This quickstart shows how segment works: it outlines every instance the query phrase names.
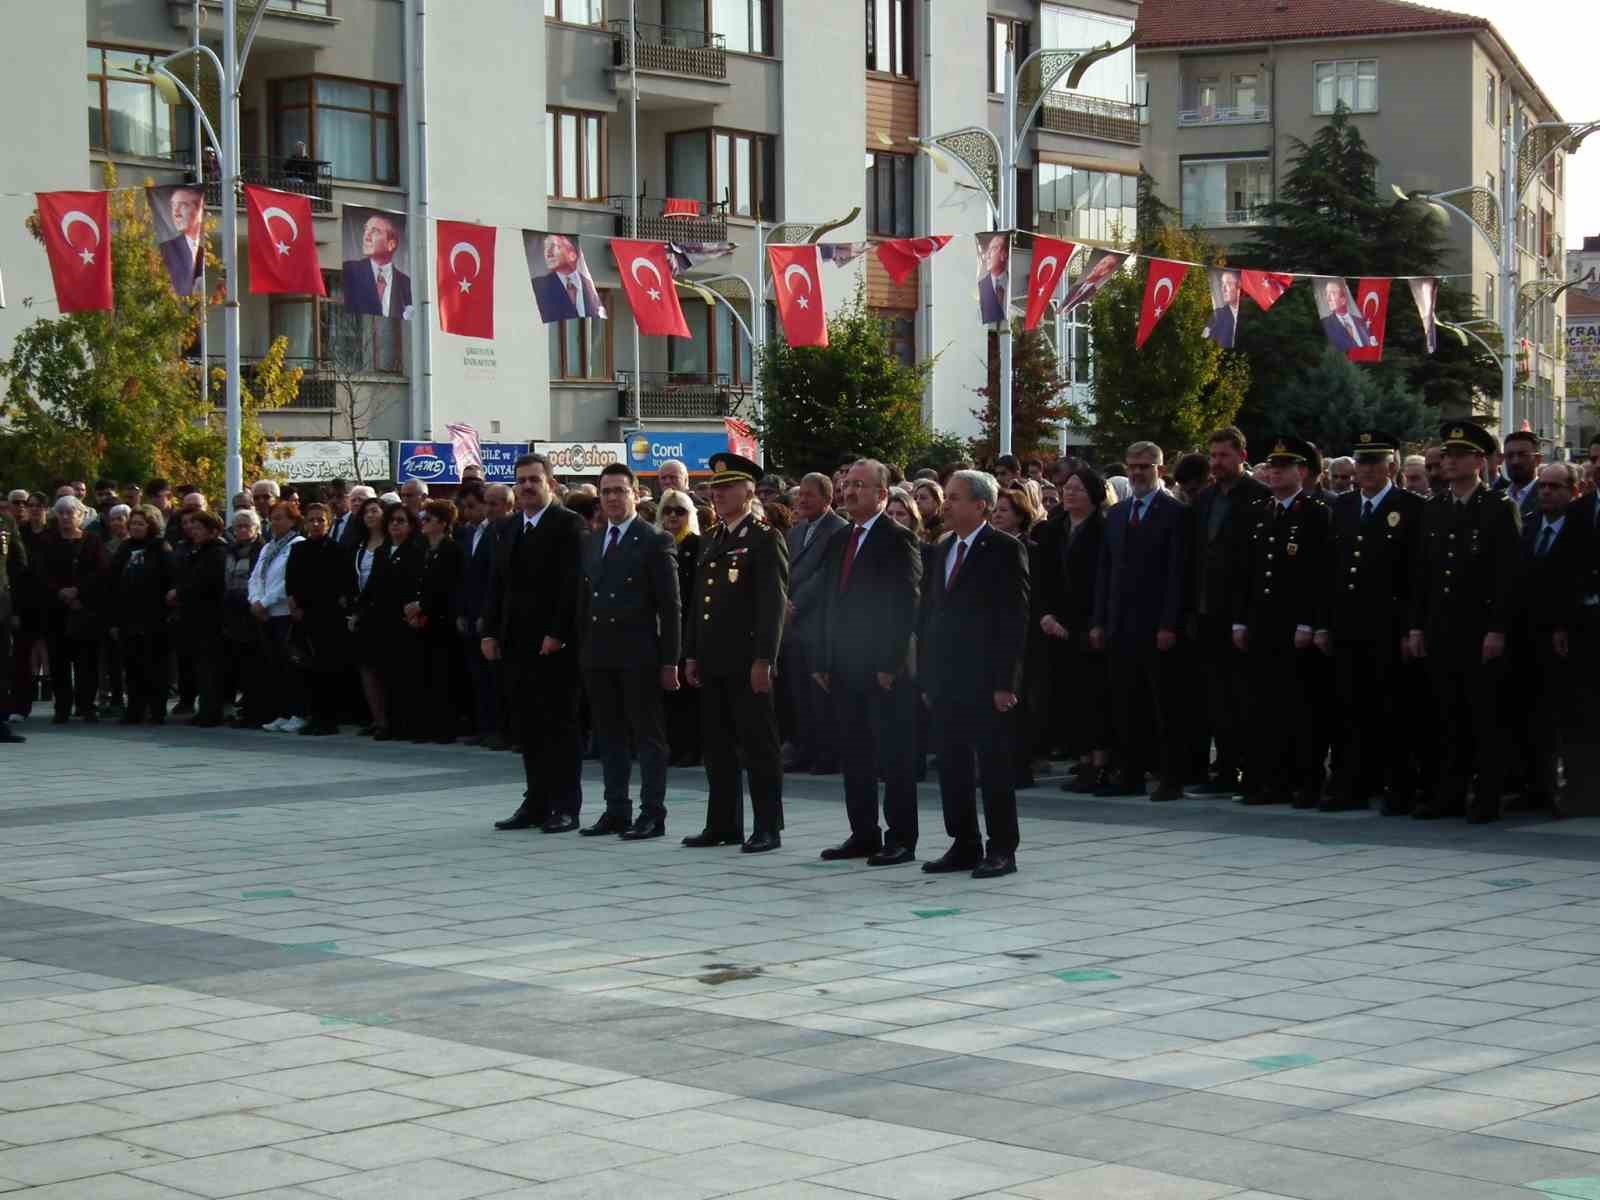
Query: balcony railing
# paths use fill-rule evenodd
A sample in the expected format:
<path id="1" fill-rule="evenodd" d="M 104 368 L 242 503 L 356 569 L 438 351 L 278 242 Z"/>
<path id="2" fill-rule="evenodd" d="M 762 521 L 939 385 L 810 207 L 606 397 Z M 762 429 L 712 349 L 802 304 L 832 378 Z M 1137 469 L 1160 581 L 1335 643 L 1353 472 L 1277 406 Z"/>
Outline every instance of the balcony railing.
<path id="1" fill-rule="evenodd" d="M 309 196 L 313 213 L 332 213 L 333 207 L 332 163 L 327 161 L 304 158 L 287 158 L 258 155 L 247 155 L 240 158 L 240 178 L 242 183 L 259 185 Z M 207 204 L 215 207 L 221 204 L 221 179 L 209 178 L 205 182 Z"/>
<path id="2" fill-rule="evenodd" d="M 1131 103 L 1085 96 L 1068 92 L 1051 91 L 1045 97 L 1039 116 L 1040 127 L 1046 130 L 1135 145 L 1141 141 L 1138 108 Z"/>
<path id="3" fill-rule="evenodd" d="M 274 411 L 338 408 L 337 383 L 328 363 L 323 360 L 305 357 L 288 357 L 283 360 L 285 369 L 299 368 L 303 370 L 297 397 L 282 408 Z M 247 357 L 242 360 L 242 381 L 247 388 L 253 389 L 255 372 L 261 361 L 259 356 Z M 208 360 L 212 371 L 225 368 L 225 357 L 212 355 Z"/>
<path id="4" fill-rule="evenodd" d="M 726 373 L 647 372 L 640 372 L 640 416 L 646 419 L 714 419 L 738 415 L 739 408 L 749 389 L 745 387 L 732 385 Z M 625 419 L 633 416 L 632 371 L 618 371 L 618 416 Z"/>
<path id="5" fill-rule="evenodd" d="M 637 32 L 637 69 L 714 80 L 724 80 L 726 76 L 725 35 L 695 29 L 640 23 L 634 26 Z M 616 67 L 626 70 L 630 65 L 630 21 L 624 19 L 608 22 L 614 40 L 613 62 Z"/>
<path id="6" fill-rule="evenodd" d="M 1268 107 L 1260 105 L 1238 106 L 1229 107 L 1210 105 L 1178 111 L 1178 123 L 1179 127 L 1196 126 L 1238 124 L 1261 123 L 1269 120 L 1270 114 Z"/>
<path id="7" fill-rule="evenodd" d="M 681 243 L 694 242 L 721 242 L 727 240 L 728 230 L 726 203 L 701 203 L 699 217 L 665 216 L 666 199 L 640 198 L 638 228 L 633 223 L 631 196 L 610 196 L 609 200 L 617 212 L 616 237 Z"/>
<path id="8" fill-rule="evenodd" d="M 1184 225 L 1212 228 L 1232 226 L 1251 226 L 1265 223 L 1261 206 L 1221 211 L 1204 211 L 1183 214 Z"/>

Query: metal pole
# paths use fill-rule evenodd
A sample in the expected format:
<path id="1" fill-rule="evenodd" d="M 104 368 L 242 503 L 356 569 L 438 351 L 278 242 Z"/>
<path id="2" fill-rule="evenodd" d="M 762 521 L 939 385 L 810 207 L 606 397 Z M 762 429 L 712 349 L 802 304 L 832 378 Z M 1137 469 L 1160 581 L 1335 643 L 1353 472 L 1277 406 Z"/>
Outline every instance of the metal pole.
<path id="1" fill-rule="evenodd" d="M 1516 327 L 1516 279 L 1520 250 L 1517 244 L 1516 227 L 1520 190 L 1517 183 L 1517 152 L 1514 129 L 1508 122 L 1503 122 L 1501 130 L 1502 251 L 1499 266 L 1499 298 L 1503 336 L 1501 419 L 1501 437 L 1516 430 L 1515 374 L 1518 331 Z"/>
<path id="2" fill-rule="evenodd" d="M 630 0 L 629 11 L 630 143 L 631 181 L 631 235 L 637 239 L 640 234 L 638 126 L 638 84 L 637 65 L 638 51 L 637 28 L 637 0 Z M 633 355 L 632 410 L 636 428 L 643 428 L 642 395 L 641 336 L 636 325 L 632 337 Z"/>
<path id="3" fill-rule="evenodd" d="M 1055 307 L 1054 320 L 1055 345 L 1058 375 L 1067 382 L 1067 391 L 1075 395 L 1074 377 L 1071 371 L 1070 350 L 1067 341 L 1065 315 L 1059 304 Z M 1064 418 L 1059 425 L 1058 446 L 1058 455 L 1064 457 L 1067 449 L 1067 422 Z"/>
<path id="4" fill-rule="evenodd" d="M 1004 77 L 1006 82 L 1004 156 L 1000 166 L 1000 212 L 1002 229 L 1009 232 L 1015 224 L 1014 205 L 1016 146 L 1016 92 L 1018 84 L 1015 67 L 1014 27 L 1007 34 Z M 1012 325 L 1009 312 L 1009 297 L 1011 264 L 1008 256 L 1007 294 L 999 338 L 1000 357 L 999 372 L 1000 395 L 998 405 L 998 452 L 1003 455 L 1012 453 L 1013 384 L 1012 373 Z"/>
<path id="5" fill-rule="evenodd" d="M 221 107 L 223 149 L 221 166 L 222 232 L 226 293 L 224 303 L 226 394 L 225 402 L 227 494 L 229 498 L 243 490 L 240 331 L 238 263 L 237 186 L 239 171 L 237 28 L 237 0 L 223 0 L 223 69 Z"/>
<path id="6" fill-rule="evenodd" d="M 202 402 L 209 402 L 209 357 L 207 321 L 207 272 L 206 255 L 202 251 L 199 268 L 199 354 L 201 366 L 200 377 L 200 398 Z M 196 179 L 204 195 L 205 179 L 204 155 L 205 143 L 200 108 L 193 107 L 192 135 L 195 158 Z M 192 44 L 197 52 L 201 44 L 200 32 L 202 13 L 200 0 L 194 0 L 192 7 L 193 35 Z M 198 52 L 194 54 L 193 88 L 196 96 L 200 94 L 201 56 Z M 204 223 L 202 222 L 202 246 L 204 242 Z M 231 504 L 231 496 L 226 498 Z"/>
<path id="7" fill-rule="evenodd" d="M 752 345 L 752 365 L 755 375 L 751 382 L 758 429 L 764 425 L 764 402 L 760 384 L 761 359 L 765 352 L 766 336 L 764 299 L 765 291 L 766 249 L 764 223 L 759 214 L 755 224 L 756 253 L 755 274 L 755 287 L 752 293 L 751 311 Z"/>

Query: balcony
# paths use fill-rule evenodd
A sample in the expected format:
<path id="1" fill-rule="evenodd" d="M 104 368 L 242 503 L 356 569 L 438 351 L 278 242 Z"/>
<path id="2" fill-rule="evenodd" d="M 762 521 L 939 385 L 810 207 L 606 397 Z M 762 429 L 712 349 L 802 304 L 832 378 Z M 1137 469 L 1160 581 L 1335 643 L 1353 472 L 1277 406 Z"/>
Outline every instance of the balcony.
<path id="1" fill-rule="evenodd" d="M 1220 211 L 1203 211 L 1192 213 L 1185 212 L 1182 219 L 1185 226 L 1199 226 L 1203 228 L 1217 228 L 1241 226 L 1253 226 L 1266 223 L 1260 206 Z"/>
<path id="2" fill-rule="evenodd" d="M 668 201 L 641 197 L 639 204 L 639 219 L 636 229 L 632 216 L 631 196 L 610 196 L 609 200 L 613 208 L 617 210 L 616 237 L 677 243 L 726 242 L 728 234 L 726 203 L 710 204 L 698 201 L 699 216 L 665 215 Z"/>
<path id="3" fill-rule="evenodd" d="M 1261 105 L 1227 106 L 1206 105 L 1198 108 L 1180 110 L 1178 114 L 1178 127 L 1190 127 L 1263 123 L 1270 119 L 1270 108 Z"/>
<path id="4" fill-rule="evenodd" d="M 313 213 L 331 214 L 333 210 L 332 162 L 299 158 L 285 158 L 260 155 L 247 155 L 240 158 L 240 179 L 242 183 L 259 185 L 309 196 Z M 206 202 L 214 208 L 221 205 L 221 179 L 208 178 L 205 183 Z"/>
<path id="5" fill-rule="evenodd" d="M 1040 129 L 1132 145 L 1140 144 L 1141 134 L 1137 107 L 1130 103 L 1085 96 L 1070 92 L 1051 91 L 1045 97 L 1039 116 Z"/>
<path id="6" fill-rule="evenodd" d="M 641 70 L 722 82 L 727 77 L 725 35 L 695 29 L 639 23 L 634 26 L 637 38 L 637 68 Z M 613 65 L 625 71 L 635 64 L 630 63 L 630 21 L 623 19 L 610 21 L 607 26 L 613 37 Z"/>
<path id="7" fill-rule="evenodd" d="M 728 374 L 682 373 L 645 371 L 640 373 L 640 416 L 644 419 L 719 419 L 737 415 L 750 389 L 731 385 Z M 632 371 L 618 371 L 618 417 L 625 419 L 635 416 L 632 409 Z"/>
<path id="8" fill-rule="evenodd" d="M 286 371 L 298 368 L 304 372 L 301 380 L 297 397 L 281 409 L 271 411 L 325 410 L 338 408 L 337 382 L 328 363 L 321 359 L 288 357 L 283 360 Z M 242 361 L 242 383 L 248 390 L 253 387 L 255 371 L 261 360 L 258 356 L 246 356 Z M 225 357 L 213 354 L 208 360 L 213 372 L 225 368 Z M 404 382 L 397 377 L 397 382 Z"/>

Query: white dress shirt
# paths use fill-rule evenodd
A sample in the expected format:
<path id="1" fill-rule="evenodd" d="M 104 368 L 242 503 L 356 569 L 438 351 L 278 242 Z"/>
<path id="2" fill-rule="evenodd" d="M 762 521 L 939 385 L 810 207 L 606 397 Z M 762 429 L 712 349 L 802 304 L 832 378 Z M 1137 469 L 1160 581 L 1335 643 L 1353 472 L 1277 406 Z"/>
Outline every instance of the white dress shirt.
<path id="1" fill-rule="evenodd" d="M 989 524 L 985 522 L 964 538 L 953 538 L 948 554 L 945 569 L 944 582 L 947 587 L 953 574 L 958 557 L 970 556 L 974 542 Z M 963 556 L 958 547 L 966 546 L 965 556 Z"/>

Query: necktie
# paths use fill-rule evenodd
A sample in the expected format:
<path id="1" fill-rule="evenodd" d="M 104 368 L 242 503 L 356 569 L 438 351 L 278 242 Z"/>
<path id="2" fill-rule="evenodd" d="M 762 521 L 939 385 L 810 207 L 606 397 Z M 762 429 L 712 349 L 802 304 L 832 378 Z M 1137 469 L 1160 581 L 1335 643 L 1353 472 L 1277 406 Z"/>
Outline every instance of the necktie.
<path id="1" fill-rule="evenodd" d="M 1139 527 L 1141 523 L 1141 517 L 1144 501 L 1135 498 L 1130 515 L 1129 527 L 1135 529 Z"/>
<path id="2" fill-rule="evenodd" d="M 854 529 L 851 540 L 846 550 L 838 589 L 842 594 L 847 588 L 854 560 L 857 554 L 862 536 L 865 531 L 864 527 L 858 525 Z"/>
<path id="3" fill-rule="evenodd" d="M 387 279 L 385 274 L 381 273 L 377 276 L 376 285 L 380 311 L 384 306 L 387 288 Z"/>
<path id="4" fill-rule="evenodd" d="M 1546 525 L 1542 530 L 1536 552 L 1536 557 L 1543 559 L 1548 553 L 1555 534 L 1553 526 Z"/>
<path id="5" fill-rule="evenodd" d="M 946 581 L 946 587 L 949 588 L 956 578 L 963 564 L 967 549 L 967 542 L 958 540 L 954 561 Z"/>
<path id="6" fill-rule="evenodd" d="M 607 543 L 602 556 L 603 558 L 608 557 L 610 553 L 614 550 L 617 544 L 619 536 L 619 528 L 614 525 L 610 527 Z"/>
<path id="7" fill-rule="evenodd" d="M 816 523 L 813 521 L 807 523 L 807 525 L 803 540 L 803 547 L 808 549 L 811 542 L 816 529 Z"/>
<path id="8" fill-rule="evenodd" d="M 1003 312 L 1006 306 L 1005 283 L 1001 278 L 994 281 L 994 289 L 997 301 Z"/>
<path id="9" fill-rule="evenodd" d="M 1362 519 L 1363 523 L 1368 523 L 1372 519 L 1373 513 L 1373 504 L 1371 499 L 1367 499 L 1363 500 Z"/>
<path id="10" fill-rule="evenodd" d="M 573 308 L 575 312 L 578 307 L 578 293 L 576 285 L 573 279 L 569 276 L 566 282 L 566 290 Z"/>

